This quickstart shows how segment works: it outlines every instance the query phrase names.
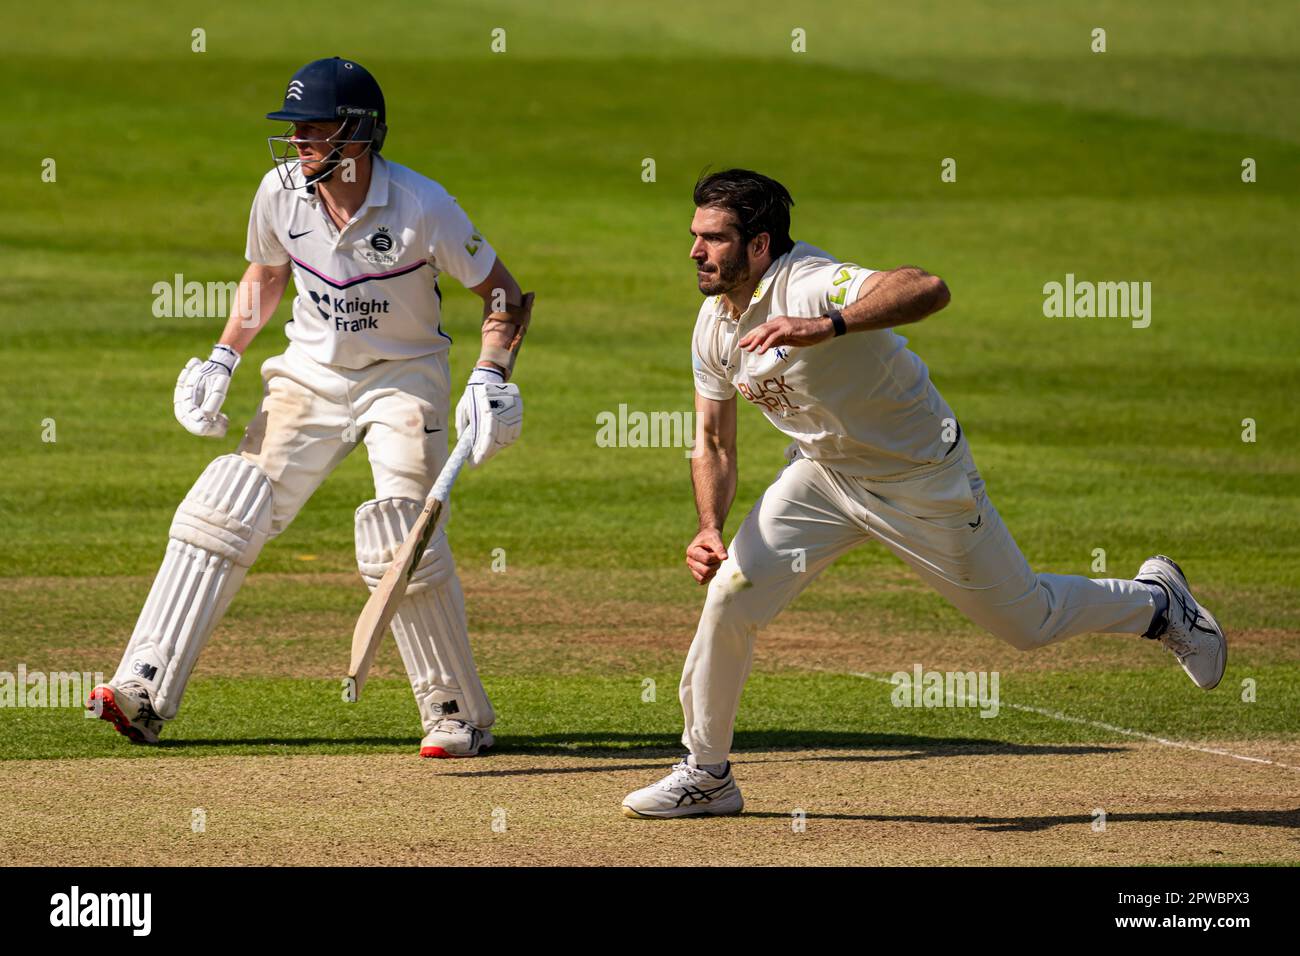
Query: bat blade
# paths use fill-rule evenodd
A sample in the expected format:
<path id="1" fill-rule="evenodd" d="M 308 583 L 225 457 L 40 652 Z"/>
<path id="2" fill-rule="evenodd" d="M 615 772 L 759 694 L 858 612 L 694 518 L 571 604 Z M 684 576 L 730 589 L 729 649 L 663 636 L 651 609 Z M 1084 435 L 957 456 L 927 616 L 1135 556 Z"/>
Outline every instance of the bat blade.
<path id="1" fill-rule="evenodd" d="M 379 646 L 405 593 L 408 579 L 414 566 L 426 547 L 442 507 L 442 502 L 431 498 L 425 505 L 390 566 L 371 594 L 354 627 L 349 674 L 352 701 L 358 700 Z"/>
<path id="2" fill-rule="evenodd" d="M 348 677 L 351 701 L 358 701 L 380 643 L 403 597 L 412 571 L 431 540 L 452 484 L 468 458 L 471 449 L 468 433 L 460 439 L 438 477 L 421 511 L 385 573 L 367 601 L 354 628 Z"/>

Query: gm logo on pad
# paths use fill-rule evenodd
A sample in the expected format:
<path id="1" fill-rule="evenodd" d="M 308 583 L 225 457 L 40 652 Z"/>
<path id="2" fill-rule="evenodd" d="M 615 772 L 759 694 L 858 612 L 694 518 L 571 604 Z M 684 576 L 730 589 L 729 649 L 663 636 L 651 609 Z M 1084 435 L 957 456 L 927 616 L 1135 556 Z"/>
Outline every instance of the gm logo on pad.
<path id="1" fill-rule="evenodd" d="M 134 674 L 148 680 L 153 680 L 157 673 L 157 667 L 139 659 L 133 663 L 131 669 Z"/>

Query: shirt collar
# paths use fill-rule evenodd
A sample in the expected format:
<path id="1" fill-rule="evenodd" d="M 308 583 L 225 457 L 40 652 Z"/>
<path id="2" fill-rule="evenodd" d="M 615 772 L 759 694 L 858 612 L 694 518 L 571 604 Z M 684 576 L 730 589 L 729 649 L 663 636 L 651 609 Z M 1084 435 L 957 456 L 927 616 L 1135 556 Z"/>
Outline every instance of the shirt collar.
<path id="1" fill-rule="evenodd" d="M 796 243 L 794 247 L 771 263 L 753 292 L 750 302 L 745 311 L 740 315 L 733 315 L 729 301 L 722 295 L 716 296 L 716 312 L 718 316 L 729 321 L 738 322 L 758 303 L 763 300 L 775 282 L 777 276 L 781 271 L 795 255 L 801 243 Z"/>
<path id="2" fill-rule="evenodd" d="M 366 197 L 357 213 L 358 219 L 367 208 L 388 205 L 388 199 L 390 175 L 389 162 L 380 155 L 372 153 L 372 162 L 371 179 Z M 300 189 L 295 191 L 300 200 L 314 205 L 319 203 L 319 197 L 314 191 L 310 192 L 305 189 Z"/>
<path id="3" fill-rule="evenodd" d="M 386 206 L 388 202 L 388 195 L 390 176 L 388 161 L 378 154 L 372 154 L 372 166 L 371 181 L 366 200 L 364 206 Z"/>

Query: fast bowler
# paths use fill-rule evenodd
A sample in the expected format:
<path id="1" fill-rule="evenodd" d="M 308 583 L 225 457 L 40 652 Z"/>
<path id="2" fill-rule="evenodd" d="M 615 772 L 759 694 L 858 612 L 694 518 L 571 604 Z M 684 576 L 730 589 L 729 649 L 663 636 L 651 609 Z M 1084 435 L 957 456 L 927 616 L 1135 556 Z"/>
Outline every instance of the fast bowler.
<path id="1" fill-rule="evenodd" d="M 456 428 L 473 436 L 470 463 L 477 466 L 518 438 L 523 410 L 517 386 L 508 381 L 532 302 L 444 186 L 382 156 L 387 127 L 384 97 L 378 83 L 359 63 L 336 57 L 310 62 L 293 75 L 280 108 L 267 119 L 293 124 L 287 134 L 268 137 L 275 162 L 253 197 L 239 298 L 209 360 L 190 359 L 176 385 L 173 410 L 181 425 L 195 435 L 221 438 L 229 423 L 220 409 L 242 354 L 275 310 L 292 275 L 296 289 L 286 351 L 262 364 L 264 397 L 235 454 L 220 455 L 204 471 L 175 513 L 164 558 L 115 676 L 92 691 L 90 706 L 134 742 L 156 743 L 166 721 L 175 717 L 195 663 L 265 542 L 285 529 L 318 486 L 358 443 L 366 444 L 376 495 L 355 512 L 356 555 L 361 576 L 372 590 L 383 576 L 446 458 L 450 395 L 448 337 L 441 329 L 440 274 L 447 273 L 485 300 L 481 355 L 457 407 Z M 463 596 L 444 525 L 419 559 L 391 626 L 425 727 L 421 757 L 469 757 L 491 746 L 494 713 L 476 671 L 468 636 Z"/>
<path id="2" fill-rule="evenodd" d="M 706 176 L 696 184 L 691 253 L 704 301 L 695 324 L 693 350 L 698 436 L 692 472 L 700 530 L 686 550 L 686 565 L 708 592 L 680 684 L 688 754 L 665 778 L 624 798 L 623 811 L 630 817 L 671 817 L 739 813 L 744 805 L 729 763 L 735 720 L 757 633 L 840 555 L 871 540 L 879 541 L 971 620 L 1019 649 L 1027 650 L 1089 632 L 1127 633 L 1157 639 L 1173 653 L 1194 683 L 1208 690 L 1217 686 L 1226 668 L 1226 638 L 1211 614 L 1193 598 L 1179 565 L 1159 554 L 1142 563 L 1135 581 L 1033 573 L 990 500 L 954 413 L 930 382 L 927 367 L 892 328 L 923 319 L 949 304 L 949 293 L 941 279 L 913 266 L 873 272 L 789 237 L 791 197 L 782 184 L 752 171 L 733 169 Z M 728 547 L 721 533 L 736 490 L 736 395 L 758 408 L 791 442 L 788 465 L 750 511 Z"/>

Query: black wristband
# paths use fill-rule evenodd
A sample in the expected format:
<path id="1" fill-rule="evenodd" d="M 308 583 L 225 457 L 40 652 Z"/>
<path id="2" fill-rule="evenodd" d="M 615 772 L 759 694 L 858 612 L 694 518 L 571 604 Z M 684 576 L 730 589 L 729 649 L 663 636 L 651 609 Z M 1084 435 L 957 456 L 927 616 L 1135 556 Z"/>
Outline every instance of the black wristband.
<path id="1" fill-rule="evenodd" d="M 830 309 L 828 314 L 834 329 L 834 336 L 837 337 L 846 334 L 847 330 L 846 324 L 843 318 L 841 311 L 836 309 Z"/>

